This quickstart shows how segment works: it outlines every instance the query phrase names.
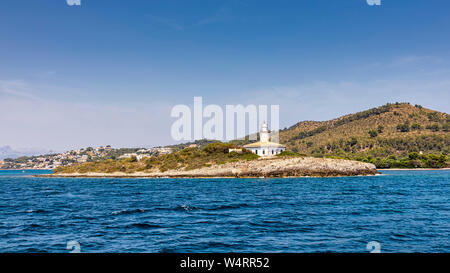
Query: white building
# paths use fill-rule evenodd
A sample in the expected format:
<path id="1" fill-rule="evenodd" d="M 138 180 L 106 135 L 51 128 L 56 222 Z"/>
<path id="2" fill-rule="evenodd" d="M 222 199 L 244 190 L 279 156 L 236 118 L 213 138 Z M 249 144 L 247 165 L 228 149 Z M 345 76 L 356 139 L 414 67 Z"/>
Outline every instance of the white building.
<path id="1" fill-rule="evenodd" d="M 260 141 L 255 143 L 249 144 L 244 146 L 244 148 L 262 157 L 267 157 L 276 155 L 286 150 L 285 146 L 278 143 L 272 142 L 270 140 L 270 135 L 266 122 L 264 122 L 261 129 L 260 134 Z"/>

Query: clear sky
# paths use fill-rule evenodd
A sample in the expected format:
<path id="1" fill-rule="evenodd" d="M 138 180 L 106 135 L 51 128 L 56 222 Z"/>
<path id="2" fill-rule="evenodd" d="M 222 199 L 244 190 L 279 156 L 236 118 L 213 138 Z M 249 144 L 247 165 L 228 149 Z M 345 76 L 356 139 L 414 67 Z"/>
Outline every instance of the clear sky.
<path id="1" fill-rule="evenodd" d="M 194 0 L 190 1 L 114 0 L 81 0 L 81 6 L 68 6 L 65 0 L 3 0 L 0 4 L 0 146 L 10 145 L 14 148 L 35 148 L 62 151 L 68 149 L 110 144 L 116 147 L 150 146 L 171 144 L 170 127 L 174 120 L 170 116 L 170 109 L 177 104 L 193 104 L 193 96 L 203 96 L 204 104 L 280 104 L 281 128 L 303 120 L 325 120 L 391 102 L 406 101 L 444 112 L 450 113 L 450 0 L 382 0 L 382 6 L 368 6 L 365 0 Z"/>

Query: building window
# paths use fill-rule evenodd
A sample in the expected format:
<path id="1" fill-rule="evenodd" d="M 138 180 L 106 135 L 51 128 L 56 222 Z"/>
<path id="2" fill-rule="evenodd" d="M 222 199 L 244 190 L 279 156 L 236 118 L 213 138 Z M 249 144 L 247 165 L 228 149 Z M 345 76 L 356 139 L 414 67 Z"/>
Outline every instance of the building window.
<path id="1" fill-rule="evenodd" d="M 258 150 L 255 150 L 255 154 L 258 154 Z"/>
<path id="2" fill-rule="evenodd" d="M 265 154 L 265 150 L 263 150 L 263 156 Z"/>
<path id="3" fill-rule="evenodd" d="M 272 150 L 272 156 L 274 154 L 274 150 Z"/>

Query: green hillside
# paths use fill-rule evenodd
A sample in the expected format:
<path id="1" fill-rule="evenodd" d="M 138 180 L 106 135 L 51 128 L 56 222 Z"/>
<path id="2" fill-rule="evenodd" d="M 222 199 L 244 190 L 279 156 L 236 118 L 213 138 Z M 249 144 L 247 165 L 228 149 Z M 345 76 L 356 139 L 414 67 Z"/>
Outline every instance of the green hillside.
<path id="1" fill-rule="evenodd" d="M 449 131 L 450 115 L 424 108 L 419 105 L 412 106 L 408 103 L 395 103 L 348 115 L 328 121 L 308 121 L 300 122 L 280 132 L 280 142 L 286 145 L 288 149 L 294 152 L 310 156 L 352 159 L 367 162 L 373 163 L 380 168 L 440 168 L 449 166 L 448 157 L 450 150 L 450 136 Z M 249 143 L 249 141 L 236 141 L 235 144 L 241 144 Z"/>

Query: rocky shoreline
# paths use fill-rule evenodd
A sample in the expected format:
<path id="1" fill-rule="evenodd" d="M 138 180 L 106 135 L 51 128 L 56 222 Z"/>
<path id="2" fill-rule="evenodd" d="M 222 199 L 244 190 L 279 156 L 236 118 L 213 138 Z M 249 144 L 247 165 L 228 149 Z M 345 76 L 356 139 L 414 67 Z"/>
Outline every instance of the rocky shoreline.
<path id="1" fill-rule="evenodd" d="M 59 173 L 47 175 L 38 175 L 38 177 L 62 177 L 75 178 L 79 177 L 92 178 L 258 178 L 262 177 L 267 178 L 296 177 L 327 177 L 350 176 L 373 175 L 378 174 L 376 167 L 373 164 L 347 160 L 319 158 L 305 157 L 297 157 L 293 158 L 274 158 L 228 163 L 221 165 L 215 165 L 198 169 L 190 170 L 169 170 L 165 172 L 156 171 L 154 172 L 146 172 L 124 173 L 120 172 L 110 173 Z"/>

